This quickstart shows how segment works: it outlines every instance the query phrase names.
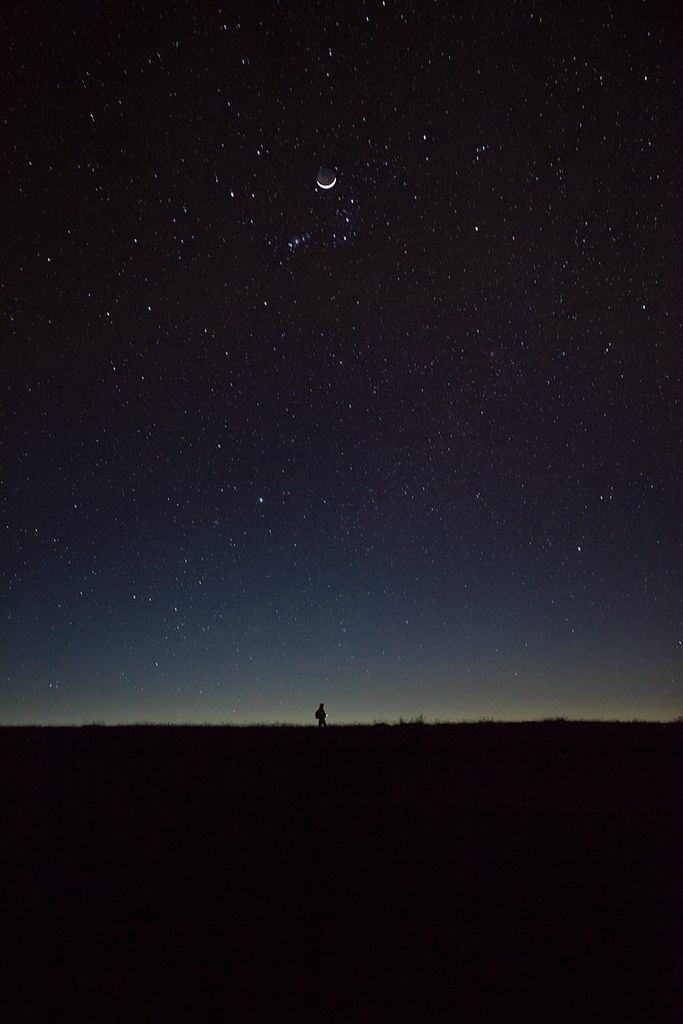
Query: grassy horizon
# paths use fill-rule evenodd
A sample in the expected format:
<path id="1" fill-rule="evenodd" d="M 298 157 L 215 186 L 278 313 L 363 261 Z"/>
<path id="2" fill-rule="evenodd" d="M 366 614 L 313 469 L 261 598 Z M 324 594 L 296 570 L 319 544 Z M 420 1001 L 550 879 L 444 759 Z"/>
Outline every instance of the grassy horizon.
<path id="1" fill-rule="evenodd" d="M 420 715 L 409 719 L 361 721 L 341 721 L 327 724 L 327 729 L 364 728 L 444 727 L 484 725 L 511 726 L 561 724 L 566 725 L 664 725 L 683 724 L 683 716 L 667 719 L 570 718 L 562 716 L 522 719 L 502 719 L 486 718 L 449 720 L 441 719 L 428 720 Z M 260 721 L 245 723 L 223 722 L 177 722 L 144 720 L 133 722 L 105 722 L 100 719 L 67 723 L 43 723 L 39 722 L 5 723 L 0 722 L 0 729 L 19 729 L 24 728 L 47 729 L 82 728 L 109 728 L 116 729 L 133 728 L 218 729 L 243 730 L 248 729 L 319 729 L 316 723 L 283 721 L 267 722 Z"/>

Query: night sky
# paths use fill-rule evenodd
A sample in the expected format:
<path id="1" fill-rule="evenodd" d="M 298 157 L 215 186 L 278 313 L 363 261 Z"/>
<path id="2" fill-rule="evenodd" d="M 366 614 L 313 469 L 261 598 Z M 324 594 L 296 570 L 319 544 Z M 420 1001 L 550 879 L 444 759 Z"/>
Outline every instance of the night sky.
<path id="1" fill-rule="evenodd" d="M 568 717 L 669 719 L 683 713 L 681 241 L 681 20 L 676 2 L 592 3 L 290 2 L 131 4 L 8 4 L 0 16 L 1 228 L 1 452 L 0 721 L 5 723 L 136 722 L 309 722 L 322 699 L 329 721 Z M 315 184 L 321 165 L 338 175 L 331 190 Z"/>

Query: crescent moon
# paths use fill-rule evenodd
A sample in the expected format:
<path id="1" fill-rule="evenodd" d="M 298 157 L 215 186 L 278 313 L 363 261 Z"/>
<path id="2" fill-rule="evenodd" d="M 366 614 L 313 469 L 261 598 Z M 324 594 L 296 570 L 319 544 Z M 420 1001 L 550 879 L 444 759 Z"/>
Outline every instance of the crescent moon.
<path id="1" fill-rule="evenodd" d="M 332 181 L 328 184 L 324 183 L 317 179 L 317 183 L 319 187 L 326 190 L 333 188 L 336 183 L 336 174 Z"/>

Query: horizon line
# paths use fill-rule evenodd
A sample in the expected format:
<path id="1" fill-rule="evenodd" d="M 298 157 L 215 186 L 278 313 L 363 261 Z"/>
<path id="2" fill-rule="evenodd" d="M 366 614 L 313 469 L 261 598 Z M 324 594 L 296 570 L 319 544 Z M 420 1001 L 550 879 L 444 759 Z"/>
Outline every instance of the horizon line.
<path id="1" fill-rule="evenodd" d="M 549 716 L 541 718 L 517 719 L 497 719 L 488 717 L 472 719 L 424 719 L 422 715 L 411 719 L 401 717 L 397 720 L 343 721 L 328 724 L 325 728 L 358 728 L 424 726 L 489 725 L 581 724 L 683 724 L 683 715 L 669 719 L 611 718 L 570 718 L 566 716 Z M 0 729 L 11 728 L 84 728 L 90 727 L 113 728 L 221 728 L 238 729 L 261 728 L 303 728 L 317 730 L 318 726 L 309 722 L 287 721 L 222 722 L 204 721 L 175 722 L 156 720 L 143 720 L 131 722 L 109 722 L 93 719 L 79 721 L 55 723 L 51 722 L 0 722 Z"/>

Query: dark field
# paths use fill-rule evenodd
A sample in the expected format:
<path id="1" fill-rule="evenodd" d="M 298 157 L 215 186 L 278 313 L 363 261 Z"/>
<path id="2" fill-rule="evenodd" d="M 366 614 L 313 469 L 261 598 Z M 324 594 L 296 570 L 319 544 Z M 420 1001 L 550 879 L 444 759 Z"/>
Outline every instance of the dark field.
<path id="1" fill-rule="evenodd" d="M 3 963 L 3 988 L 23 1009 L 5 1020 L 70 1020 L 91 1009 L 91 1020 L 128 1020 L 131 1005 L 150 1019 L 202 1019 L 212 1008 L 320 1008 L 320 1019 L 385 1019 L 382 1008 L 420 1020 L 420 1011 L 430 1007 L 467 1010 L 463 1019 L 527 1019 L 563 1015 L 582 1021 L 671 1019 L 680 1000 L 681 784 L 681 725 L 536 723 L 435 726 L 237 729 L 181 727 L 0 729 L 4 921 L 13 952 Z"/>

